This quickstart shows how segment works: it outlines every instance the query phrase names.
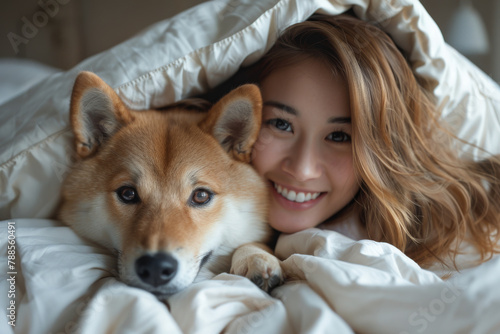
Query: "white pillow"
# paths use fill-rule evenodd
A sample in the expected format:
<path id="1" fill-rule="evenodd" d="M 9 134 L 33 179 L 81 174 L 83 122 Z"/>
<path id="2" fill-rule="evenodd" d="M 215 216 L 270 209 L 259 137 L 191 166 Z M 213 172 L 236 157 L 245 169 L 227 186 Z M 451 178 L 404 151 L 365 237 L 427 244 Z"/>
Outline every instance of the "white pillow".
<path id="1" fill-rule="evenodd" d="M 235 0 L 207 2 L 151 27 L 135 37 L 113 48 L 86 60 L 71 70 L 53 75 L 0 106 L 0 219 L 25 218 L 53 218 L 58 201 L 61 183 L 73 160 L 72 137 L 68 124 L 69 99 L 74 79 L 80 70 L 94 71 L 114 88 L 130 107 L 135 109 L 156 108 L 186 97 L 205 92 L 227 79 L 237 71 L 239 67 L 249 65 L 259 59 L 273 44 L 279 31 L 294 23 L 305 20 L 316 11 L 336 15 L 351 9 L 362 19 L 379 23 L 408 55 L 415 73 L 433 82 L 435 95 L 446 120 L 451 123 L 459 136 L 494 153 L 500 153 L 499 136 L 500 88 L 478 69 L 446 44 L 436 24 L 417 0 L 386 1 L 382 0 L 317 0 Z M 464 150 L 478 153 L 468 146 Z"/>

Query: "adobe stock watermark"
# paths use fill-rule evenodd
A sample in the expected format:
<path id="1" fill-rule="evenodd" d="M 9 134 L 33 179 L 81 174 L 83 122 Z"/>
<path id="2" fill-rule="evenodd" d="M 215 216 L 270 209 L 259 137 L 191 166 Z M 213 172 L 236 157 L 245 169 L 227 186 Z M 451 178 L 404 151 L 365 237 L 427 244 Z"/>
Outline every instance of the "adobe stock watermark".
<path id="1" fill-rule="evenodd" d="M 39 9 L 30 17 L 24 16 L 20 19 L 22 23 L 20 34 L 13 32 L 8 32 L 7 37 L 16 55 L 19 53 L 19 46 L 23 44 L 25 45 L 29 43 L 29 41 L 36 37 L 40 30 L 47 25 L 51 18 L 55 17 L 59 12 L 61 6 L 68 4 L 71 0 L 40 0 L 37 2 Z"/>
<path id="2" fill-rule="evenodd" d="M 8 301 L 7 314 L 7 321 L 9 326 L 15 327 L 16 325 L 17 310 L 16 299 L 16 291 L 17 269 L 16 262 L 17 264 L 16 255 L 16 226 L 14 221 L 7 222 L 7 266 L 8 270 L 6 274 L 7 274 L 8 289 L 7 294 Z"/>
<path id="3" fill-rule="evenodd" d="M 421 306 L 408 316 L 408 323 L 412 329 L 411 332 L 423 333 L 428 329 L 430 325 L 436 321 L 448 308 L 453 303 L 457 302 L 462 293 L 456 286 L 451 283 L 447 283 L 436 297 L 429 301 L 429 304 Z M 409 334 L 410 332 L 404 331 L 399 334 Z"/>

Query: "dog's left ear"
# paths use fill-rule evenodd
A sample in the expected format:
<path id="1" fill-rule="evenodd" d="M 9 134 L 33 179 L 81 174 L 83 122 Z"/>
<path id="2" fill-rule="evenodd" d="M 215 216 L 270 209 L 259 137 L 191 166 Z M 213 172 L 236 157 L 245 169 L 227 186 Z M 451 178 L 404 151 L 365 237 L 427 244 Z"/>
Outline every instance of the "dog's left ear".
<path id="1" fill-rule="evenodd" d="M 260 130 L 262 109 L 262 98 L 259 88 L 253 84 L 245 84 L 233 90 L 216 103 L 209 111 L 207 118 L 202 121 L 200 128 L 214 136 L 220 144 L 234 159 L 245 162 L 250 163 L 252 147 L 257 139 Z"/>

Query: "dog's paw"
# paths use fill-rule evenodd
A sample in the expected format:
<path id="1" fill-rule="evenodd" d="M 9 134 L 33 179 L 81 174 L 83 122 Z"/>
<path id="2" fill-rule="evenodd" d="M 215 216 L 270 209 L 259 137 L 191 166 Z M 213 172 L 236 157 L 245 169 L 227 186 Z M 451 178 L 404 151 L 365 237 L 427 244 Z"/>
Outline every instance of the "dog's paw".
<path id="1" fill-rule="evenodd" d="M 231 273 L 249 278 L 253 282 L 264 291 L 268 292 L 280 285 L 284 283 L 284 277 L 280 262 L 274 255 L 266 252 L 261 252 L 252 254 L 245 257 L 241 257 L 232 263 Z"/>

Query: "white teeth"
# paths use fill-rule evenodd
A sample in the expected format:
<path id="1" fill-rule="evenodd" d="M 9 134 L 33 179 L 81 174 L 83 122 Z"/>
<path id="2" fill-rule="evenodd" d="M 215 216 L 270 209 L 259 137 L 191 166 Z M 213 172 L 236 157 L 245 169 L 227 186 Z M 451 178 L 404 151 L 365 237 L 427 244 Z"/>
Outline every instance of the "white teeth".
<path id="1" fill-rule="evenodd" d="M 274 186 L 277 192 L 290 201 L 292 201 L 300 203 L 306 202 L 316 198 L 321 194 L 320 192 L 312 193 L 296 192 L 292 190 L 289 190 L 281 186 L 274 183 Z"/>

